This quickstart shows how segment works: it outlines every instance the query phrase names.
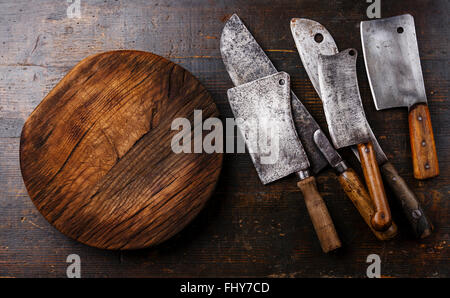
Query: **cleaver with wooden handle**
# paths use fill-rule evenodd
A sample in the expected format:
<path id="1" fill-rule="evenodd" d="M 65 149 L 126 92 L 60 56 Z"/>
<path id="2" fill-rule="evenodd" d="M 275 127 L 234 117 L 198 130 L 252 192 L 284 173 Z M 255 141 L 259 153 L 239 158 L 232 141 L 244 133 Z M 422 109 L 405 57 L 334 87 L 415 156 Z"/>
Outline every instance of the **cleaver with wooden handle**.
<path id="1" fill-rule="evenodd" d="M 357 53 L 355 49 L 348 49 L 334 55 L 319 55 L 318 64 L 319 81 L 324 110 L 331 138 L 335 147 L 340 148 L 357 145 L 358 150 L 365 179 L 369 192 L 375 207 L 375 213 L 371 221 L 374 230 L 383 231 L 387 229 L 391 226 L 392 222 L 391 214 L 372 142 L 370 129 L 366 119 L 360 96 L 356 72 L 356 61 Z"/>
<path id="2" fill-rule="evenodd" d="M 325 253 L 341 246 L 340 242 L 325 204 L 317 189 L 315 178 L 311 176 L 309 170 L 310 164 L 296 131 L 292 118 L 290 100 L 290 76 L 284 72 L 279 72 L 233 88 L 229 89 L 227 93 L 229 102 L 239 129 L 244 139 L 254 165 L 262 183 L 266 184 L 282 178 L 296 172 L 300 180 L 297 184 L 303 194 L 307 208 L 323 250 Z"/>
<path id="3" fill-rule="evenodd" d="M 227 22 L 223 30 L 220 41 L 220 49 L 226 69 L 236 87 L 228 90 L 228 99 L 240 131 L 245 141 L 254 165 L 262 183 L 266 184 L 286 176 L 292 173 L 296 173 L 300 180 L 297 185 L 300 189 L 305 200 L 306 206 L 322 248 L 325 253 L 339 248 L 341 244 L 325 203 L 317 190 L 314 174 L 326 166 L 327 162 L 318 149 L 310 150 L 315 147 L 312 135 L 319 127 L 315 121 L 290 89 L 289 77 L 286 73 L 278 72 L 257 42 L 235 13 Z M 297 123 L 301 123 L 302 131 L 295 130 Z"/>
<path id="4" fill-rule="evenodd" d="M 409 107 L 409 125 L 414 174 L 415 179 L 426 179 L 439 175 L 439 169 L 434 137 L 429 113 L 420 60 L 413 17 L 408 14 L 399 16 L 371 21 L 363 21 L 360 26 L 363 52 L 370 85 L 377 110 L 399 107 Z"/>
<path id="5" fill-rule="evenodd" d="M 318 60 L 319 54 L 326 55 L 332 55 L 339 52 L 338 48 L 330 32 L 321 24 L 315 21 L 308 19 L 297 19 L 291 19 L 291 29 L 294 40 L 304 67 L 320 99 L 321 96 L 319 83 L 318 66 Z M 403 178 L 398 173 L 395 167 L 388 159 L 369 126 L 371 135 L 371 139 L 379 166 L 383 177 L 399 202 L 408 221 L 414 233 L 417 238 L 424 238 L 430 235 L 433 229 L 433 225 L 424 212 L 419 200 Z M 359 160 L 359 154 L 357 148 L 352 147 L 352 150 Z M 367 214 L 360 211 L 367 223 Z M 358 207 L 363 200 L 358 200 L 358 204 L 354 204 Z M 394 222 L 390 229 L 394 226 Z"/>

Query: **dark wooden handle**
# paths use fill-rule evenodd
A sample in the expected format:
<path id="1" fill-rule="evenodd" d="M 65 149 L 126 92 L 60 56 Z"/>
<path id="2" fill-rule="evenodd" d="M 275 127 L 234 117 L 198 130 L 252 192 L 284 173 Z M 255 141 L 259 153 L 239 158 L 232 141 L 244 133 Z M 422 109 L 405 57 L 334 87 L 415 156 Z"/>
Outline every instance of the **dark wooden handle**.
<path id="1" fill-rule="evenodd" d="M 300 189 L 304 197 L 307 209 L 312 221 L 315 230 L 320 242 L 323 251 L 326 253 L 341 247 L 341 242 L 338 236 L 331 218 L 325 203 L 318 191 L 314 177 L 309 177 L 298 182 L 297 185 Z"/>
<path id="2" fill-rule="evenodd" d="M 384 188 L 379 168 L 377 163 L 375 154 L 372 143 L 369 141 L 367 144 L 358 144 L 358 149 L 362 167 L 366 183 L 375 208 L 375 213 L 371 221 L 373 228 L 379 231 L 384 231 L 388 229 L 392 222 L 390 210 Z"/>
<path id="3" fill-rule="evenodd" d="M 433 226 L 431 222 L 424 213 L 419 201 L 412 190 L 408 186 L 402 177 L 398 173 L 394 166 L 388 162 L 381 166 L 381 172 L 390 187 L 401 204 L 403 210 L 417 238 L 424 238 L 430 235 L 433 229 Z"/>
<path id="4" fill-rule="evenodd" d="M 349 168 L 344 172 L 339 175 L 338 179 L 343 189 L 355 206 L 366 223 L 370 228 L 376 237 L 380 240 L 389 240 L 393 238 L 397 235 L 397 227 L 393 221 L 391 225 L 386 231 L 377 231 L 372 227 L 371 220 L 375 214 L 375 210 L 371 199 L 364 185 L 357 174 L 353 169 Z"/>
<path id="5" fill-rule="evenodd" d="M 439 175 L 439 168 L 437 154 L 436 152 L 434 136 L 432 128 L 431 120 L 427 104 L 418 104 L 413 106 L 409 113 L 409 119 L 410 139 L 412 154 L 414 173 L 414 177 L 417 179 L 426 179 Z"/>

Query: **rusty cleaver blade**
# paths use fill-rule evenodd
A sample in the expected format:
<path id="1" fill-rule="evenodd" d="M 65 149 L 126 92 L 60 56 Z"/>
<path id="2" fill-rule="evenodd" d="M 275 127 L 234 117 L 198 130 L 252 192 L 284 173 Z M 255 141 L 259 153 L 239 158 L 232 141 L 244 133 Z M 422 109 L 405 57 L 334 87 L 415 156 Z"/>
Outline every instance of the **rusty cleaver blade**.
<path id="1" fill-rule="evenodd" d="M 235 86 L 237 86 L 278 72 L 266 54 L 236 14 L 233 14 L 227 22 L 223 30 L 220 41 L 220 47 L 222 58 L 228 73 Z M 293 118 L 296 128 L 309 160 L 312 172 L 316 174 L 327 166 L 327 162 L 314 143 L 313 136 L 314 132 L 320 128 L 316 121 L 309 113 L 302 103 L 292 91 L 291 94 L 291 103 Z"/>
<path id="2" fill-rule="evenodd" d="M 434 177 L 439 174 L 439 168 L 433 133 L 422 72 L 413 16 L 406 14 L 394 17 L 369 21 L 363 21 L 360 26 L 363 52 L 370 85 L 373 97 L 377 110 L 399 107 L 408 107 L 409 111 L 410 142 L 411 144 L 414 173 L 415 178 L 422 179 Z"/>
<path id="3" fill-rule="evenodd" d="M 365 180 L 371 197 L 375 207 L 375 213 L 371 221 L 373 228 L 378 231 L 382 231 L 386 230 L 390 227 L 392 222 L 390 210 L 387 200 L 376 157 L 370 137 L 371 137 L 369 128 L 361 101 L 357 79 L 356 66 L 356 61 L 357 53 L 355 49 L 348 49 L 334 55 L 319 55 L 318 65 L 319 81 L 324 110 L 331 138 L 336 148 L 340 148 L 357 145 Z"/>
<path id="4" fill-rule="evenodd" d="M 305 69 L 320 99 L 321 97 L 318 70 L 318 61 L 319 55 L 332 55 L 338 53 L 338 48 L 333 38 L 326 28 L 321 24 L 315 21 L 307 19 L 293 19 L 291 22 L 291 30 L 301 59 Z M 406 217 L 416 237 L 420 238 L 424 238 L 430 235 L 433 229 L 431 222 L 425 214 L 419 200 L 403 178 L 398 173 L 394 165 L 390 163 L 370 128 L 368 126 L 377 161 L 380 166 L 381 173 L 384 179 L 388 184 L 399 202 Z M 359 154 L 356 147 L 352 145 L 352 150 L 359 161 Z M 367 217 L 360 211 L 365 219 Z M 374 234 L 380 239 L 379 234 Z"/>
<path id="5" fill-rule="evenodd" d="M 290 79 L 287 73 L 281 72 L 229 89 L 227 93 L 229 102 L 241 134 L 244 139 L 256 170 L 262 183 L 266 184 L 277 180 L 296 172 L 308 171 L 310 165 L 302 145 L 297 135 L 291 115 L 290 96 Z"/>
<path id="6" fill-rule="evenodd" d="M 228 98 L 241 134 L 244 138 L 256 169 L 263 183 L 267 183 L 283 177 L 291 173 L 296 172 L 300 180 L 297 184 L 303 195 L 306 206 L 323 251 L 328 252 L 339 248 L 341 244 L 333 223 L 324 201 L 317 190 L 315 178 L 308 171 L 310 164 L 295 129 L 291 105 L 293 95 L 290 89 L 290 78 L 285 72 L 278 73 L 268 58 L 239 18 L 234 14 L 227 22 L 223 30 L 220 42 L 220 48 L 225 66 L 236 87 L 228 90 Z M 308 114 L 303 116 L 308 125 L 308 117 L 313 118 Z M 278 145 L 279 149 L 272 152 Z M 270 159 L 276 156 L 275 160 Z"/>
<path id="7" fill-rule="evenodd" d="M 323 147 L 321 144 L 328 141 L 322 133 L 318 132 L 314 137 L 316 144 L 327 159 L 330 164 L 343 164 L 345 167 L 333 167 L 337 170 L 338 180 L 349 199 L 351 200 L 363 219 L 377 238 L 381 240 L 389 240 L 397 235 L 397 225 L 393 222 L 388 230 L 384 231 L 376 231 L 372 226 L 371 221 L 375 213 L 375 209 L 372 201 L 363 183 L 355 171 L 346 164 L 335 150 L 330 151 L 325 148 L 333 147 L 331 145 Z M 300 55 L 304 67 L 318 94 L 320 94 L 320 87 L 317 67 L 319 54 L 326 55 L 331 55 L 336 54 L 338 50 L 330 34 L 325 34 L 326 29 L 320 24 L 312 20 L 295 18 L 291 20 L 291 31 Z"/>

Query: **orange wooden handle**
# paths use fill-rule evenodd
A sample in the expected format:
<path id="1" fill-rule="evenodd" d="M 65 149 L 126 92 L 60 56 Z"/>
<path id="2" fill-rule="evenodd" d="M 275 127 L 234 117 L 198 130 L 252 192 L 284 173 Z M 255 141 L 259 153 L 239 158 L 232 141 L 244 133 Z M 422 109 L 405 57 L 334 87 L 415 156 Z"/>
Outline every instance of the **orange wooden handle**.
<path id="1" fill-rule="evenodd" d="M 373 228 L 378 231 L 383 231 L 388 229 L 392 222 L 391 214 L 386 195 L 379 168 L 377 163 L 375 154 L 372 143 L 370 141 L 365 144 L 360 144 L 357 146 L 366 183 L 375 208 L 375 213 L 371 221 Z"/>
<path id="2" fill-rule="evenodd" d="M 331 218 L 328 212 L 328 210 L 323 199 L 317 190 L 316 182 L 314 177 L 309 177 L 298 182 L 297 185 L 302 192 L 306 205 L 309 214 L 315 230 L 318 237 L 323 251 L 326 253 L 341 247 L 341 242 L 338 236 Z"/>
<path id="3" fill-rule="evenodd" d="M 373 227 L 371 221 L 375 213 L 373 203 L 363 183 L 359 177 L 353 169 L 349 168 L 339 175 L 338 179 L 343 189 L 347 195 L 353 203 L 366 223 L 370 228 L 376 237 L 380 240 L 389 240 L 393 238 L 397 235 L 397 226 L 393 221 L 388 230 L 384 231 L 376 231 Z"/>
<path id="4" fill-rule="evenodd" d="M 417 179 L 426 179 L 439 175 L 439 168 L 437 154 L 436 152 L 434 136 L 432 128 L 431 120 L 427 104 L 418 104 L 413 106 L 409 113 L 409 118 L 410 140 L 412 153 L 414 176 Z"/>

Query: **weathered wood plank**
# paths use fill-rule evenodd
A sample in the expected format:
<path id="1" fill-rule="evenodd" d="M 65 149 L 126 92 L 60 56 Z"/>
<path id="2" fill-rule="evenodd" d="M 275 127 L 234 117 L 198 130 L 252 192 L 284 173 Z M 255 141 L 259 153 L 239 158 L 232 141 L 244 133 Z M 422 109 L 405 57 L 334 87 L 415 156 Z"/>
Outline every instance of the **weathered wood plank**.
<path id="1" fill-rule="evenodd" d="M 82 261 L 82 276 L 138 277 L 149 276 L 271 276 L 276 277 L 365 276 L 367 255 L 377 253 L 382 257 L 382 275 L 396 277 L 449 276 L 449 239 L 450 146 L 448 113 L 449 59 L 448 44 L 449 28 L 447 24 L 448 1 L 382 1 L 382 17 L 409 12 L 414 15 L 429 105 L 441 170 L 440 176 L 424 182 L 413 179 L 408 131 L 407 110 L 399 109 L 377 112 L 374 107 L 363 65 L 358 23 L 366 17 L 367 1 L 315 1 L 260 1 L 256 4 L 244 1 L 81 1 L 82 18 L 76 19 L 66 18 L 66 1 L 0 1 L 0 276 L 32 277 L 39 276 L 64 277 L 66 268 L 65 257 L 73 252 L 79 254 Z M 326 201 L 344 245 L 343 252 L 329 256 L 321 253 L 294 177 L 287 178 L 267 186 L 261 186 L 248 154 L 227 154 L 217 190 L 203 212 L 183 231 L 173 239 L 153 249 L 121 253 L 94 249 L 70 240 L 52 228 L 38 212 L 26 194 L 19 169 L 18 148 L 20 132 L 26 118 L 42 99 L 73 66 L 87 56 L 112 49 L 134 49 L 150 51 L 170 59 L 192 72 L 210 92 L 219 108 L 222 119 L 232 116 L 226 97 L 226 90 L 232 86 L 221 60 L 219 49 L 219 38 L 225 20 L 234 12 L 238 13 L 277 67 L 290 73 L 293 88 L 322 127 L 327 127 L 321 106 L 302 66 L 289 31 L 289 20 L 293 17 L 312 18 L 325 25 L 333 35 L 340 49 L 354 47 L 359 51 L 358 70 L 360 87 L 366 112 L 374 131 L 392 162 L 417 194 L 436 229 L 433 235 L 422 241 L 413 240 L 398 207 L 391 210 L 400 230 L 399 238 L 383 244 L 375 239 L 339 186 L 334 174 L 329 169 L 318 176 L 319 190 Z M 344 155 L 361 175 L 359 166 L 349 151 L 343 151 Z"/>

